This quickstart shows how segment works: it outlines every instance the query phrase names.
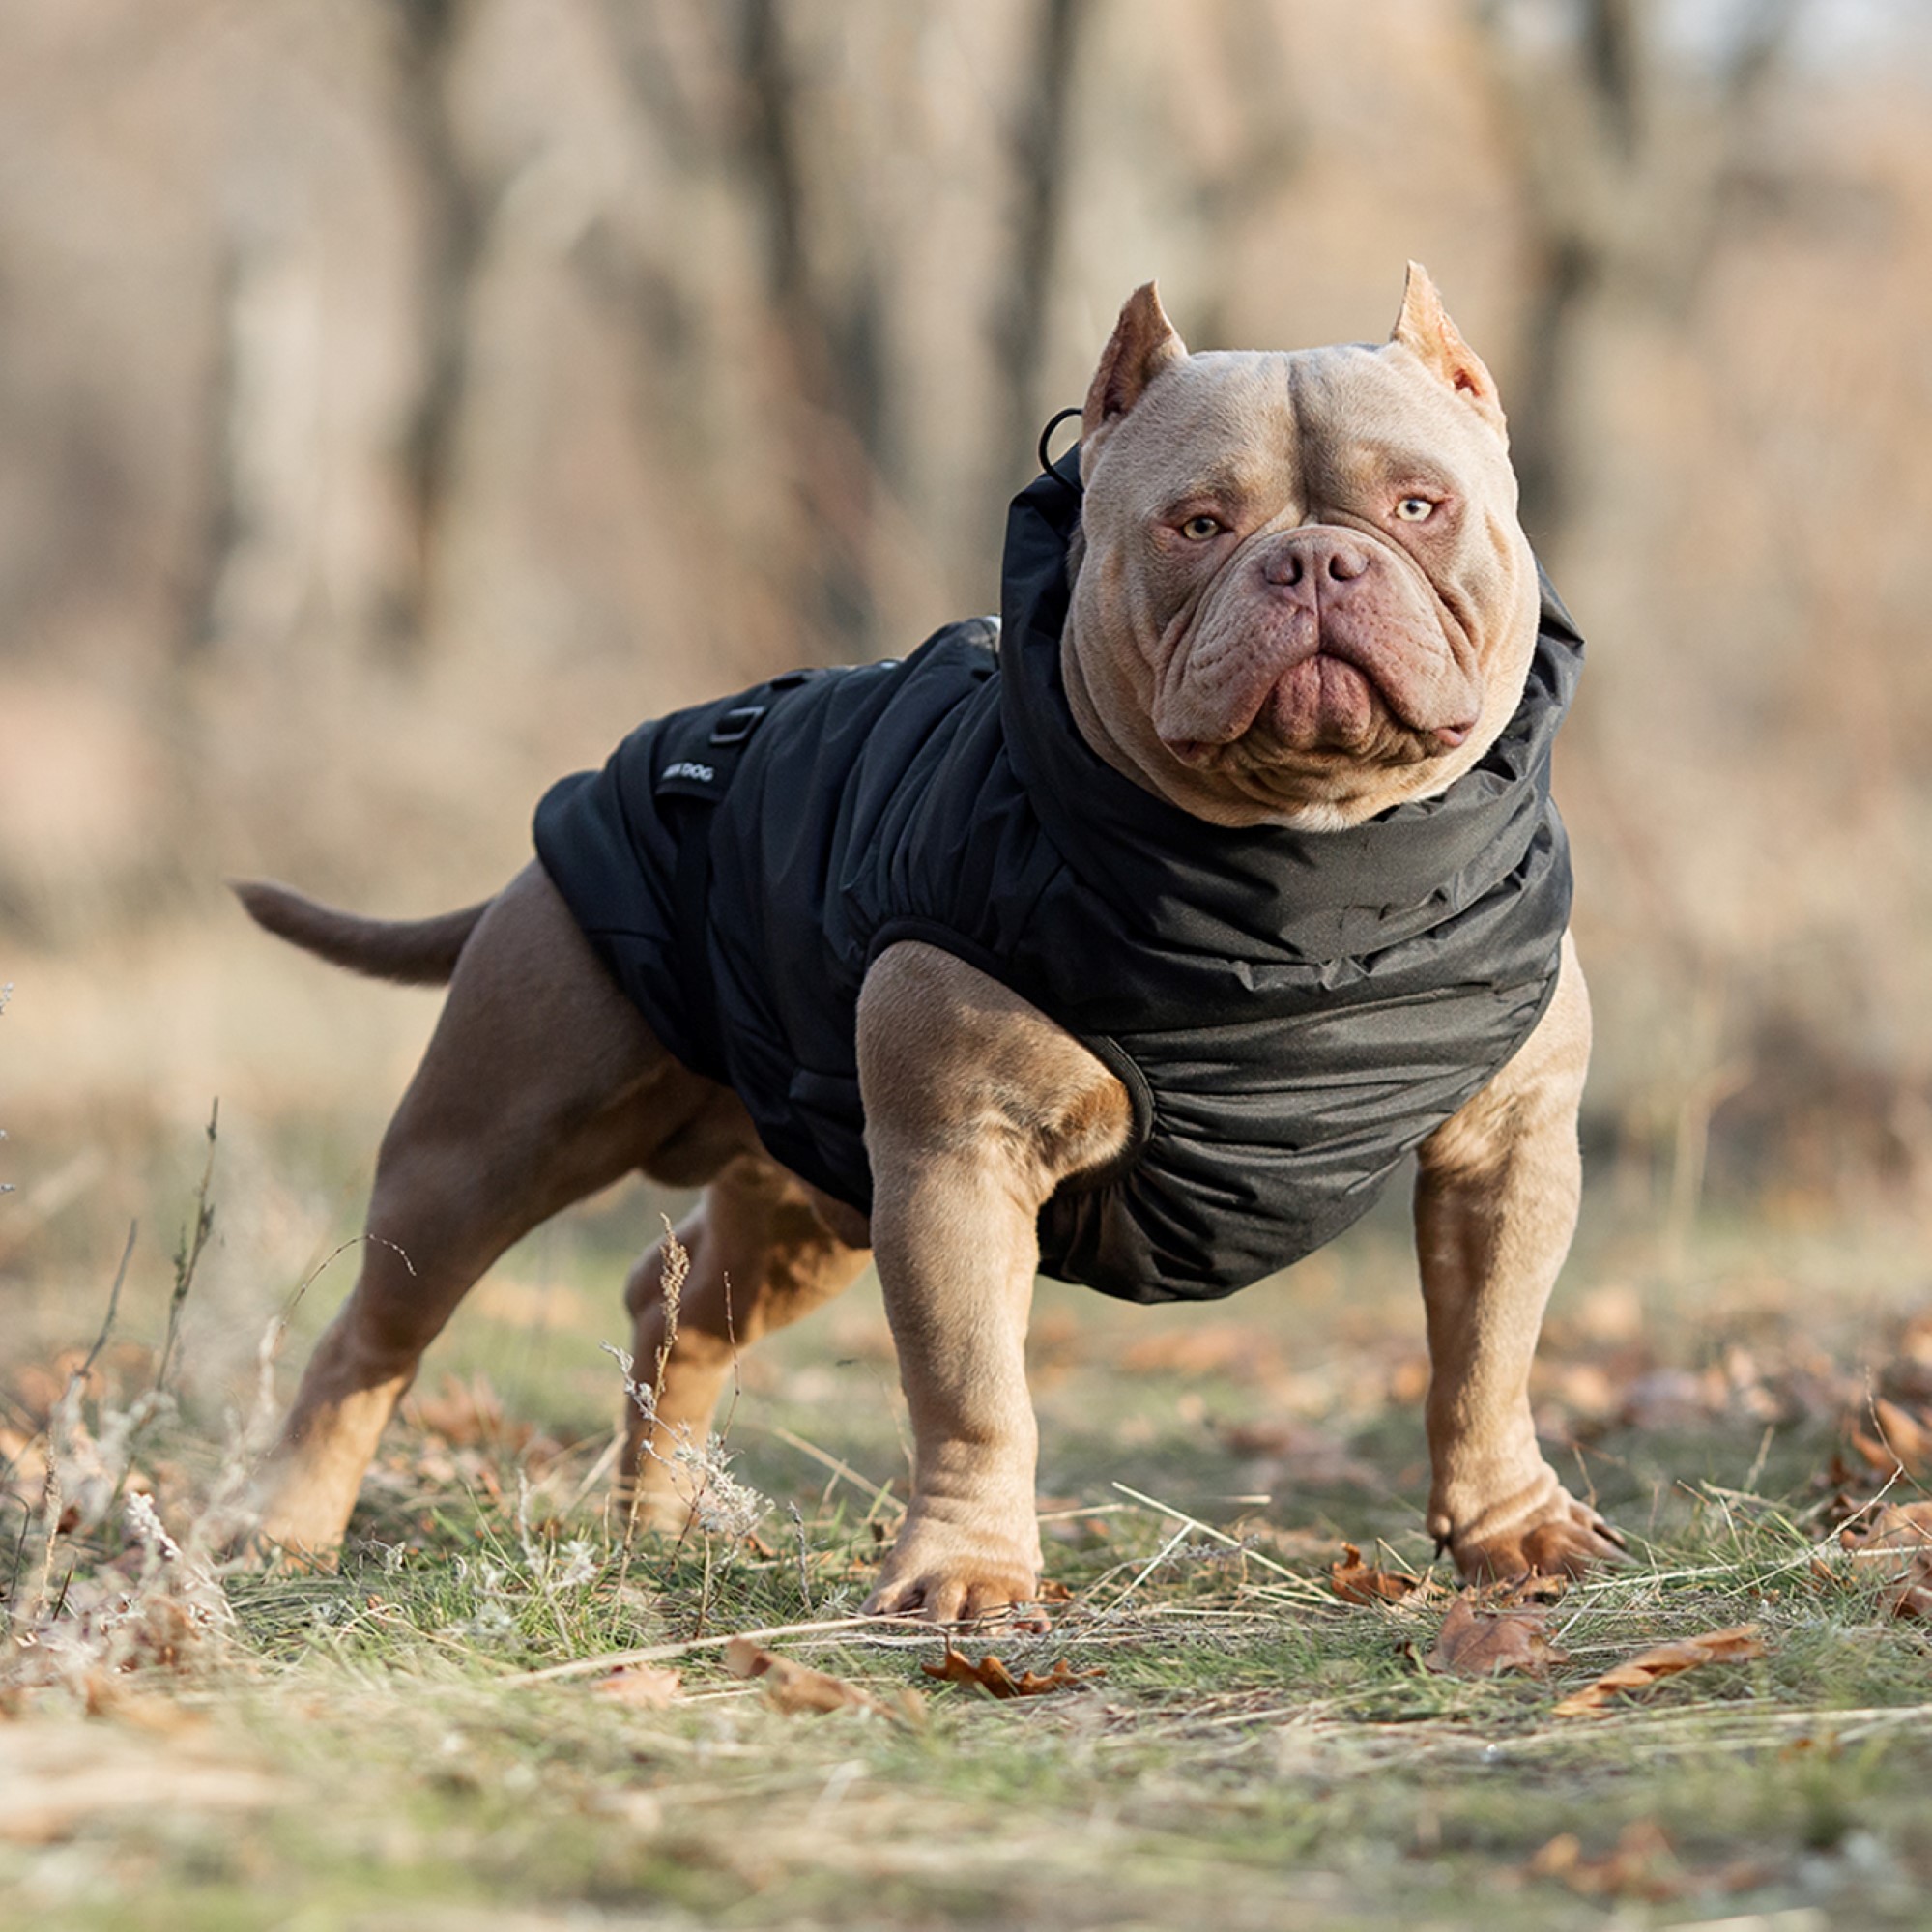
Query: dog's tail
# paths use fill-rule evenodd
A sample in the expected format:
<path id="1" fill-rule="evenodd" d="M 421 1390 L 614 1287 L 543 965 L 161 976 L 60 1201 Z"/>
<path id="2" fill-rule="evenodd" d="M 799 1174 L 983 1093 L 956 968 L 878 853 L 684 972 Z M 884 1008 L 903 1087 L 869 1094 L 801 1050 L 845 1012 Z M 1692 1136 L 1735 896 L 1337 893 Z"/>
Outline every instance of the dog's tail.
<path id="1" fill-rule="evenodd" d="M 425 919 L 389 921 L 359 916 L 329 908 L 287 887 L 262 880 L 230 880 L 230 885 L 250 916 L 266 930 L 338 966 L 360 973 L 403 984 L 443 985 L 450 979 L 458 958 L 491 901 Z"/>

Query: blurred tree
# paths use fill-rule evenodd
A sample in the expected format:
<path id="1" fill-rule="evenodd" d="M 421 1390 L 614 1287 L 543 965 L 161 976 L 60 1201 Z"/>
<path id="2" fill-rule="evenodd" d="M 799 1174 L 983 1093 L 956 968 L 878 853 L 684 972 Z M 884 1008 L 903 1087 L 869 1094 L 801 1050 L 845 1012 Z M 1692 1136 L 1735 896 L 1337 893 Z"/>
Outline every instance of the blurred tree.
<path id="1" fill-rule="evenodd" d="M 784 583 L 799 640 L 856 659 L 877 654 L 882 644 L 870 556 L 879 482 L 893 469 L 894 400 L 885 352 L 888 301 L 879 235 L 862 176 L 829 194 L 809 164 L 842 116 L 842 103 L 804 71 L 798 43 L 809 28 L 824 26 L 817 12 L 766 0 L 734 0 L 694 8 L 689 0 L 601 0 L 605 28 L 637 115 L 675 170 L 706 188 L 723 187 L 749 229 L 756 271 L 763 411 L 773 419 L 793 529 L 767 536 L 764 567 Z M 691 299 L 660 245 L 678 225 L 673 210 L 656 211 L 657 238 L 633 236 L 620 278 L 659 317 L 693 313 Z M 886 14 L 864 40 L 901 89 L 920 9 Z"/>
<path id="2" fill-rule="evenodd" d="M 875 493 L 886 456 L 889 403 L 882 351 L 884 324 L 880 270 L 860 183 L 849 200 L 813 206 L 801 156 L 810 137 L 809 109 L 785 26 L 783 0 L 739 0 L 740 103 L 734 130 L 736 168 L 758 213 L 772 347 L 787 409 L 793 482 L 802 513 L 810 580 L 818 607 L 806 622 L 856 660 L 879 655 L 878 614 L 868 565 Z M 841 217 L 849 225 L 840 249 L 830 247 L 818 226 Z M 832 254 L 843 255 L 846 273 L 834 280 L 819 265 Z M 906 10 L 881 32 L 902 35 L 913 10 Z"/>
<path id="3" fill-rule="evenodd" d="M 495 191 L 477 180 L 466 160 L 454 119 L 452 73 L 475 0 L 388 0 L 394 26 L 394 124 L 415 176 L 421 226 L 419 303 L 421 341 L 419 385 L 399 450 L 411 569 L 397 607 L 381 613 L 389 642 L 405 657 L 425 649 L 434 632 L 434 584 L 454 475 L 471 359 L 473 286 L 485 245 Z"/>
<path id="4" fill-rule="evenodd" d="M 1580 500 L 1575 395 L 1587 379 L 1583 346 L 1600 307 L 1620 301 L 1682 313 L 1706 277 L 1753 172 L 1766 95 L 1807 0 L 1747 0 L 1717 31 L 1700 59 L 1670 43 L 1665 9 L 1648 0 L 1469 0 L 1469 20 L 1489 83 L 1502 142 L 1518 187 L 1526 242 L 1517 368 L 1511 386 L 1513 451 L 1521 484 L 1524 523 L 1545 553 L 1559 553 Z"/>
<path id="5" fill-rule="evenodd" d="M 1032 447 L 1048 411 L 1041 389 L 1048 324 L 1068 175 L 1072 97 L 1081 58 L 1083 34 L 1091 13 L 1090 0 L 1038 0 L 1007 140 L 1015 185 L 1012 239 L 1002 284 L 995 290 L 991 333 L 994 361 L 1007 401 L 1003 432 L 991 454 L 999 474 L 1007 476 Z"/>
<path id="6" fill-rule="evenodd" d="M 216 348 L 206 385 L 207 497 L 199 545 L 191 558 L 177 645 L 184 657 L 236 650 L 272 655 L 292 641 L 316 591 L 319 460 L 316 415 L 321 351 L 316 264 L 274 194 L 266 191 L 231 211 L 219 240 L 216 287 Z"/>

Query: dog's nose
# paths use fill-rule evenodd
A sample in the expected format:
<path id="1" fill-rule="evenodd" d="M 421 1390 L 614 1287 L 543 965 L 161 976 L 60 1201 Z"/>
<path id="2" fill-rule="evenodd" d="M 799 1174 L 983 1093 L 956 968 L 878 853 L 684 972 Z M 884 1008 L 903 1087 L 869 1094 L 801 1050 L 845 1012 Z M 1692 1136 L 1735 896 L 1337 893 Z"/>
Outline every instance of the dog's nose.
<path id="1" fill-rule="evenodd" d="M 1265 583 L 1279 588 L 1296 589 L 1324 580 L 1338 584 L 1355 581 L 1367 575 L 1372 566 L 1372 555 L 1366 545 L 1342 531 L 1312 530 L 1288 534 L 1266 555 L 1261 568 Z"/>

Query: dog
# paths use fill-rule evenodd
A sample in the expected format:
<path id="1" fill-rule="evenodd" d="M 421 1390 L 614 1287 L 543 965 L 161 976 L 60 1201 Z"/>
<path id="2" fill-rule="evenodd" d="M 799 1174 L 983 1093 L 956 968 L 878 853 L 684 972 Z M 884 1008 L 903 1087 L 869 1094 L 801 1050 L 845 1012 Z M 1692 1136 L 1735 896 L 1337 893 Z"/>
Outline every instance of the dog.
<path id="1" fill-rule="evenodd" d="M 494 1258 L 553 1213 L 632 1171 L 704 1193 L 678 1231 L 690 1267 L 668 1321 L 662 1250 L 636 1265 L 624 1297 L 656 1399 L 631 1419 L 623 1480 L 643 1521 L 680 1528 L 695 1501 L 679 1443 L 704 1437 L 736 1352 L 834 1297 L 876 1258 L 914 1434 L 913 1495 L 867 1608 L 940 1621 L 1028 1613 L 1039 1598 L 1035 1426 L 1023 1355 L 1034 1277 L 1042 1270 L 1140 1301 L 1219 1295 L 1278 1270 L 1354 1221 L 1410 1150 L 1430 1365 L 1428 1529 L 1468 1577 L 1580 1570 L 1620 1556 L 1618 1533 L 1565 1490 L 1538 1448 L 1526 1390 L 1543 1308 L 1571 1241 L 1580 1187 L 1576 1120 L 1590 1044 L 1589 999 L 1568 930 L 1568 852 L 1548 791 L 1549 741 L 1572 689 L 1582 646 L 1523 536 L 1496 385 L 1414 263 L 1389 341 L 1289 352 L 1189 354 L 1149 283 L 1129 298 L 1090 383 L 1076 448 L 1014 502 L 1000 620 L 948 626 L 905 661 L 798 674 L 639 729 L 603 770 L 562 781 L 537 809 L 537 859 L 485 904 L 417 923 L 362 920 L 259 881 L 235 888 L 260 925 L 356 971 L 450 989 L 429 1048 L 381 1144 L 360 1278 L 310 1360 L 265 1481 L 260 1532 L 271 1544 L 324 1561 L 338 1547 L 380 1432 L 428 1343 Z"/>

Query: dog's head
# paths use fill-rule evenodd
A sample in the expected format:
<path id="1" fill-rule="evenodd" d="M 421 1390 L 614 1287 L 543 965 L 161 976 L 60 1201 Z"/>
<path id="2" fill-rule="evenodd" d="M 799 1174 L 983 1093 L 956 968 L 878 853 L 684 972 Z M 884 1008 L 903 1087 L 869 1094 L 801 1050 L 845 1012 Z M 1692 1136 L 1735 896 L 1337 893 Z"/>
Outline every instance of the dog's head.
<path id="1" fill-rule="evenodd" d="M 1535 562 L 1519 524 L 1504 418 L 1490 374 L 1453 326 L 1427 274 L 1413 263 L 1390 342 L 1296 351 L 1189 354 L 1148 284 L 1129 298 L 1093 379 L 1082 417 L 1082 544 L 1063 655 L 1069 695 L 1081 729 L 1100 754 L 1161 795 L 1216 823 L 1336 827 L 1441 789 L 1481 758 L 1515 709 L 1534 645 L 1539 598 Z"/>

